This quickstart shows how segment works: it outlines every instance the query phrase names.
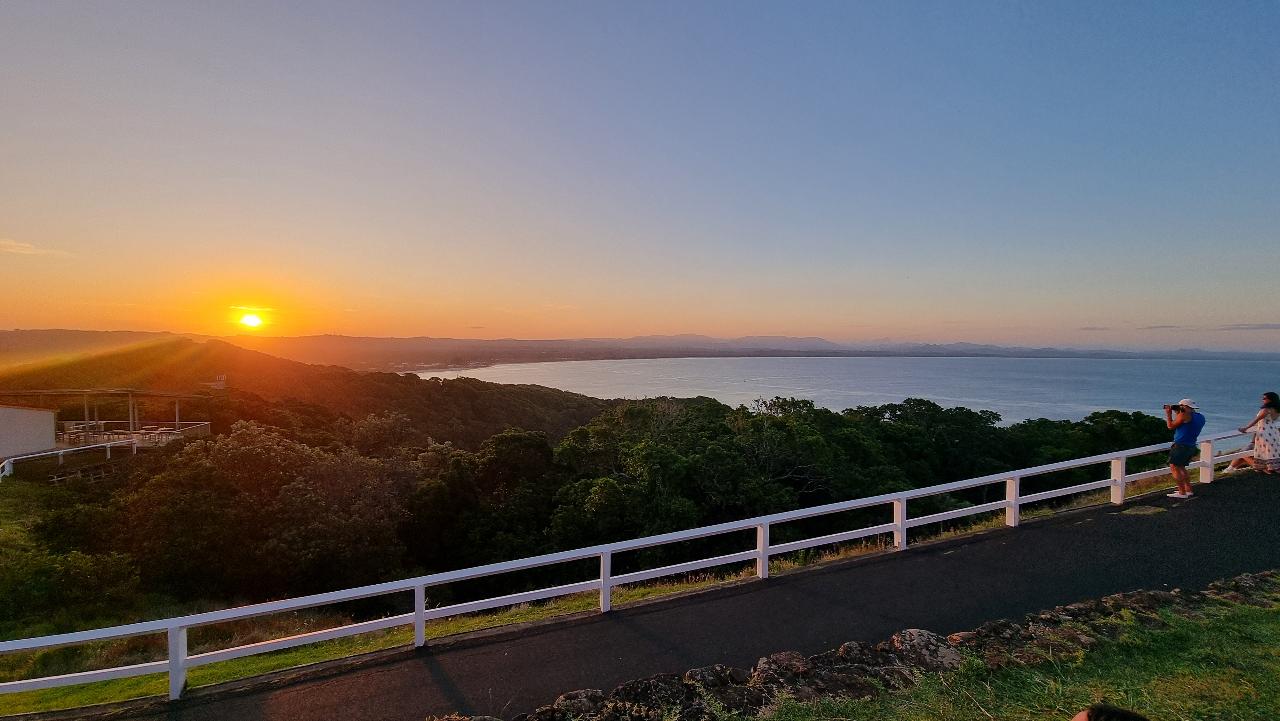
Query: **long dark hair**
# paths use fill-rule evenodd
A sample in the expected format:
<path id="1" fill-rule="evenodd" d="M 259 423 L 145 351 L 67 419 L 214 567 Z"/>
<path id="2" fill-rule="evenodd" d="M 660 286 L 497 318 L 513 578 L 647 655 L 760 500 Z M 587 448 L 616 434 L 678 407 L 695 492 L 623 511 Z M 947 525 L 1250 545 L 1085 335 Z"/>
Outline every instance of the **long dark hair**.
<path id="1" fill-rule="evenodd" d="M 1262 405 L 1263 408 L 1269 408 L 1280 412 L 1280 398 L 1275 391 L 1269 391 L 1264 393 L 1263 394 L 1264 402 Z"/>

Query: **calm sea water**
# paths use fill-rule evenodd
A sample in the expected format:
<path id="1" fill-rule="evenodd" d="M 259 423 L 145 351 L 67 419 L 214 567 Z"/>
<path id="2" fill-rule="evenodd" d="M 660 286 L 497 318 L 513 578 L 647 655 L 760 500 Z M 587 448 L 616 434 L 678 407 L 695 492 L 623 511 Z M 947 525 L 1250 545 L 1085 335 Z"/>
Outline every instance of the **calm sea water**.
<path id="1" fill-rule="evenodd" d="M 734 406 L 777 396 L 804 398 L 833 410 L 898 402 L 909 397 L 927 398 L 942 405 L 993 410 L 1009 423 L 1029 418 L 1080 419 L 1094 411 L 1112 409 L 1162 414 L 1161 406 L 1188 396 L 1196 400 L 1208 418 L 1208 431 L 1227 431 L 1252 418 L 1264 390 L 1280 390 L 1280 361 L 1205 361 L 993 358 L 865 358 L 693 358 L 554 362 L 504 365 L 456 371 L 420 373 L 425 377 L 472 377 L 492 382 L 537 384 L 604 398 L 624 398 L 708 396 Z"/>

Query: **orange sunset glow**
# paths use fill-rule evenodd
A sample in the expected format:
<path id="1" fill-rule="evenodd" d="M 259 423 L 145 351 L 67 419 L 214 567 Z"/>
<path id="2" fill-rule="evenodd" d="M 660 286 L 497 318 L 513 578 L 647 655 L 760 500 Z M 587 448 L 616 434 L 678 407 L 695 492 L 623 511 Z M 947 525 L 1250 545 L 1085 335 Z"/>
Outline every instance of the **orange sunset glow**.
<path id="1" fill-rule="evenodd" d="M 693 17 L 611 19 L 620 7 L 563 15 L 543 5 L 519 20 L 458 5 L 359 14 L 314 33 L 299 32 L 297 12 L 280 6 L 249 23 L 217 4 L 132 20 L 108 7 L 5 4 L 0 21 L 0 97 L 8 99 L 0 143 L 0 327 L 102 329 L 224 334 L 567 338 L 677 334 L 818 336 L 840 342 L 972 342 L 1038 346 L 1269 349 L 1280 339 L 1280 324 L 1266 304 L 1239 301 L 1237 264 L 1222 261 L 1221 241 L 1260 267 L 1275 267 L 1274 200 L 1260 189 L 1275 187 L 1275 96 L 1250 68 L 1276 60 L 1273 39 L 1244 23 L 1209 69 L 1185 59 L 1117 78 L 1098 69 L 1132 66 L 1127 53 L 1180 58 L 1174 32 L 1131 27 L 1135 44 L 1068 44 L 1063 56 L 1042 56 L 1037 43 L 1007 49 L 1001 22 L 1014 22 L 1030 38 L 1061 23 L 987 8 L 950 7 L 947 14 L 991 16 L 992 35 L 960 40 L 942 21 L 851 45 L 844 31 L 883 22 L 857 3 L 779 20 L 771 11 L 744 12 L 718 52 L 706 52 L 706 33 L 724 30 L 719 13 L 705 7 Z M 1198 290 L 1193 311 L 1164 302 L 1169 279 L 1193 266 Z M 795 37 L 809 37 L 814 56 L 794 56 Z M 1036 62 L 1080 68 L 1078 82 Z M 1161 97 L 1160 112 L 1147 117 L 1142 98 Z M 934 105 L 982 112 L 928 115 Z M 280 309 L 276 313 L 226 308 L 248 303 Z M 612 35 L 632 21 L 643 31 Z M 422 33 L 412 42 L 387 33 Z"/>

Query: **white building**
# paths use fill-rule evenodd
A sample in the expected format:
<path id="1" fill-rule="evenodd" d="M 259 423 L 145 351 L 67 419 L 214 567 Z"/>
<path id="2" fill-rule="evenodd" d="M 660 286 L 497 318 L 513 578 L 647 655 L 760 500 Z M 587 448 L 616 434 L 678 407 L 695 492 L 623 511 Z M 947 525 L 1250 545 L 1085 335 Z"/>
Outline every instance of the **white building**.
<path id="1" fill-rule="evenodd" d="M 52 449 L 56 447 L 56 413 L 52 410 L 0 405 L 0 458 L 4 458 Z"/>

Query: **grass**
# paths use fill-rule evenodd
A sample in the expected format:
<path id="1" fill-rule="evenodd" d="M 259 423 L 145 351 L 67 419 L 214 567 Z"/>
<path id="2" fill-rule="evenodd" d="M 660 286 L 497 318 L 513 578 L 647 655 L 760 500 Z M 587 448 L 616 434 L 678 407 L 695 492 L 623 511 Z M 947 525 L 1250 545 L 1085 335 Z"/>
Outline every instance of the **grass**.
<path id="1" fill-rule="evenodd" d="M 188 672 L 188 688 L 218 684 L 273 672 L 412 644 L 412 629 L 397 628 L 198 667 Z M 146 676 L 51 689 L 0 695 L 0 715 L 71 708 L 167 694 L 167 678 L 163 673 Z M 599 602 L 595 593 L 585 593 L 494 611 L 441 619 L 427 623 L 427 638 L 432 639 L 594 610 Z M 742 566 L 735 569 L 689 575 L 683 578 L 616 587 L 611 598 L 615 607 L 706 588 L 754 576 L 754 567 Z M 769 573 L 776 575 L 827 562 L 847 559 L 887 550 L 891 545 L 885 536 L 822 549 L 803 551 L 772 558 Z M 292 621 L 294 628 L 260 619 L 246 625 L 248 630 L 236 636 L 231 642 L 203 648 L 193 641 L 193 653 L 290 635 L 299 632 L 298 624 L 309 630 L 340 625 L 346 621 L 331 614 L 318 619 L 301 615 Z M 25 542 L 24 520 L 30 518 L 38 488 L 20 489 L 27 484 L 11 484 L 9 493 L 0 494 L 0 543 L 16 541 L 3 534 L 14 533 Z M 963 537 L 1004 526 L 1003 511 L 950 524 L 926 534 L 912 535 L 911 542 Z M 1048 516 L 1061 511 L 1106 503 L 1110 496 L 1104 491 L 1073 497 L 1063 505 L 1042 504 L 1023 513 L 1023 519 Z M 1167 475 L 1131 485 L 1129 496 L 1172 485 Z"/>
<path id="2" fill-rule="evenodd" d="M 1168 627 L 1155 629 L 1131 625 L 1117 640 L 1102 643 L 1077 658 L 1052 659 L 1033 666 L 1013 666 L 991 671 L 975 660 L 953 674 L 928 675 L 913 689 L 866 700 L 826 700 L 804 704 L 782 701 L 767 714 L 772 721 L 971 721 L 985 719 L 1004 721 L 1066 720 L 1090 704 L 1102 701 L 1138 711 L 1155 721 L 1256 721 L 1280 717 L 1280 610 L 1233 605 L 1217 608 L 1199 619 L 1163 614 Z"/>
<path id="3" fill-rule="evenodd" d="M 4 491 L 0 496 L 0 547 L 25 548 L 31 546 L 30 529 L 38 514 L 40 496 L 43 490 L 36 484 L 6 478 L 0 481 Z"/>

